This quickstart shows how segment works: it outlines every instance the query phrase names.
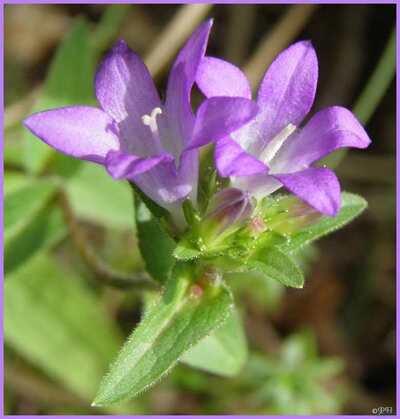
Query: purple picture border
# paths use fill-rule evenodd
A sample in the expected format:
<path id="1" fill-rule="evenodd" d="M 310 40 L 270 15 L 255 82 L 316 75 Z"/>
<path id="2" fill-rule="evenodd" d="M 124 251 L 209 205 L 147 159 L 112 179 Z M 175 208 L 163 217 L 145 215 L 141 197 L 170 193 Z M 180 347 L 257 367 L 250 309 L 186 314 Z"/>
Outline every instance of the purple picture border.
<path id="1" fill-rule="evenodd" d="M 4 5 L 9 4 L 40 4 L 44 3 L 57 4 L 109 4 L 113 3 L 170 4 L 204 3 L 225 4 L 294 4 L 298 3 L 303 4 L 309 3 L 324 4 L 392 4 L 396 5 L 396 63 L 398 68 L 400 60 L 399 48 L 400 40 L 399 31 L 397 30 L 400 20 L 400 12 L 399 6 L 400 0 L 396 1 L 384 0 L 366 1 L 358 0 L 348 1 L 344 0 L 332 1 L 327 0 L 305 1 L 290 0 L 286 1 L 248 1 L 244 0 L 218 1 L 211 2 L 207 1 L 145 1 L 141 0 L 133 2 L 124 0 L 116 1 L 94 1 L 90 2 L 74 1 L 55 1 L 47 0 L 35 1 L 13 0 L 6 1 L 0 0 L 1 4 L 0 17 L 0 25 L 2 29 L 2 33 L 0 47 L 1 50 L 0 87 L 3 100 L 1 104 L 1 118 L 4 126 L 4 25 Z M 400 313 L 398 304 L 400 292 L 398 285 L 398 281 L 400 274 L 400 269 L 399 265 L 400 259 L 399 245 L 400 241 L 399 207 L 400 201 L 399 197 L 400 187 L 398 180 L 400 176 L 400 168 L 399 164 L 400 150 L 398 146 L 398 139 L 400 138 L 399 111 L 400 85 L 399 80 L 399 76 L 396 71 L 396 359 L 399 359 L 399 335 Z M 54 417 L 51 415 L 4 415 L 4 336 L 2 327 L 1 334 L 2 345 L 0 350 L 2 362 L 1 361 L 0 370 L 2 378 L 2 390 L 0 398 L 0 413 L 1 417 L 18 417 L 31 418 Z M 173 417 L 179 418 L 190 417 L 194 418 L 203 416 L 209 418 L 218 418 L 223 416 L 207 415 L 194 416 L 190 415 L 169 416 L 155 415 L 135 415 L 135 417 L 143 418 L 154 417 L 152 418 Z M 123 418 L 128 418 L 133 416 L 109 415 L 63 415 L 62 418 L 74 418 L 78 417 L 87 418 L 96 418 L 104 416 Z M 400 367 L 398 362 L 396 362 L 396 407 L 399 407 L 400 397 L 397 385 L 400 377 Z M 266 417 L 270 418 L 295 417 L 293 416 L 255 416 L 237 415 L 233 416 L 225 415 L 222 417 L 262 418 Z M 354 418 L 354 416 L 344 415 L 332 415 L 316 416 L 315 414 L 315 418 L 331 417 L 350 418 Z M 1 272 L 4 273 L 3 264 L 3 235 L 1 235 L 1 243 L 2 251 L 0 255 L 0 260 Z M 4 138 L 2 129 L 1 139 L 0 156 L 1 162 L 3 162 L 3 144 Z M 3 198 L 3 183 L 4 167 L 2 163 L 1 168 L 1 195 Z M 2 198 L 0 209 L 0 216 L 1 226 L 3 226 L 3 200 Z M 3 325 L 3 287 L 1 293 L 1 320 Z M 375 417 L 378 415 L 359 415 L 356 417 Z"/>

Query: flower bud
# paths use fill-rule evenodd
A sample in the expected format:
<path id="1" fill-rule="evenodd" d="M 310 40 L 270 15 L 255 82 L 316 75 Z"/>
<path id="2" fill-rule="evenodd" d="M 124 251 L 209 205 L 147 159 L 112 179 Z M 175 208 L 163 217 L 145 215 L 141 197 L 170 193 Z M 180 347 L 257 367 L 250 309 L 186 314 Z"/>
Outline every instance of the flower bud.
<path id="1" fill-rule="evenodd" d="M 253 207 L 248 193 L 236 188 L 226 188 L 217 193 L 212 199 L 201 228 L 203 240 L 207 243 L 214 242 L 212 243 L 220 242 L 241 228 L 250 217 L 253 211 Z"/>

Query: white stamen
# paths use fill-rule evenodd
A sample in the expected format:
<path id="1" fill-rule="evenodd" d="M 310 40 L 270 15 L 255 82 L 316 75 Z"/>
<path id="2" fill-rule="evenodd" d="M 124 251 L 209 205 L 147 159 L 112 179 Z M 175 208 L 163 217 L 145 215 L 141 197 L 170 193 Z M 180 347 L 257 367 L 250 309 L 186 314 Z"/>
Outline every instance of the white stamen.
<path id="1" fill-rule="evenodd" d="M 157 107 L 152 110 L 150 115 L 143 115 L 142 117 L 142 121 L 144 125 L 149 126 L 150 129 L 153 134 L 157 134 L 158 136 L 158 130 L 157 119 L 156 121 L 157 115 L 163 114 L 162 113 L 162 109 L 158 107 Z"/>
<path id="2" fill-rule="evenodd" d="M 273 159 L 283 144 L 292 133 L 296 130 L 296 126 L 290 123 L 286 127 L 273 138 L 268 144 L 262 152 L 259 159 L 267 164 Z"/>

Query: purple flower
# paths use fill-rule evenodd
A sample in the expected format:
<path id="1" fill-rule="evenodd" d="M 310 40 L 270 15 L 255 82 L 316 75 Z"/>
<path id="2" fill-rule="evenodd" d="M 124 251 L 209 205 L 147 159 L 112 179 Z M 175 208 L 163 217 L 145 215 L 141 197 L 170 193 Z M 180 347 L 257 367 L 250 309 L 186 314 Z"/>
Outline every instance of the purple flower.
<path id="1" fill-rule="evenodd" d="M 322 110 L 312 117 L 302 130 L 298 128 L 308 113 L 314 101 L 318 75 L 318 63 L 315 51 L 310 42 L 303 41 L 294 44 L 282 52 L 273 62 L 262 80 L 257 97 L 260 112 L 252 121 L 237 131 L 218 142 L 216 148 L 216 165 L 221 176 L 230 177 L 233 186 L 247 191 L 257 198 L 262 198 L 283 186 L 320 212 L 332 216 L 336 214 L 340 208 L 340 185 L 333 171 L 326 168 L 311 166 L 315 161 L 341 147 L 366 148 L 371 142 L 366 132 L 351 112 L 344 108 L 335 106 Z M 227 62 L 211 57 L 204 57 L 195 80 L 206 97 L 231 96 L 251 97 L 250 85 L 246 77 L 238 68 Z"/>
<path id="2" fill-rule="evenodd" d="M 23 122 L 35 135 L 57 150 L 74 157 L 102 164 L 114 178 L 131 180 L 149 197 L 158 204 L 170 211 L 178 224 L 183 222 L 181 202 L 188 197 L 196 204 L 199 159 L 198 148 L 213 140 L 221 139 L 246 123 L 257 113 L 257 105 L 248 99 L 240 97 L 218 97 L 205 100 L 194 116 L 190 102 L 190 95 L 199 65 L 204 55 L 212 21 L 202 24 L 193 34 L 178 55 L 169 76 L 165 103 L 162 104 L 152 79 L 143 61 L 122 40 L 116 43 L 99 67 L 95 79 L 95 91 L 100 108 L 77 106 L 55 109 L 34 114 Z"/>

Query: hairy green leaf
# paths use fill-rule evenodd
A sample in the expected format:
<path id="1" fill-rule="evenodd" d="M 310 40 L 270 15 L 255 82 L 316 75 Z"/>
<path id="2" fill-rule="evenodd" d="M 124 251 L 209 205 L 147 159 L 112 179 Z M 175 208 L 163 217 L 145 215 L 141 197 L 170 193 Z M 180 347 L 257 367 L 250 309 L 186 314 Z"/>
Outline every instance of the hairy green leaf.
<path id="1" fill-rule="evenodd" d="M 251 271 L 255 271 L 281 283 L 286 286 L 298 288 L 302 288 L 304 284 L 304 278 L 301 271 L 291 257 L 274 247 L 267 248 L 258 250 L 255 255 L 252 256 L 244 268 Z"/>
<path id="2" fill-rule="evenodd" d="M 200 295 L 192 292 L 190 273 L 180 265 L 174 269 L 173 275 L 166 285 L 166 288 L 159 300 L 154 303 L 147 311 L 142 321 L 125 344 L 122 350 L 103 381 L 93 405 L 107 405 L 129 397 L 133 397 L 153 385 L 159 380 L 174 366 L 185 351 L 209 334 L 226 320 L 232 309 L 232 297 L 230 292 L 223 283 L 208 283 Z"/>
<path id="3" fill-rule="evenodd" d="M 243 367 L 247 359 L 247 344 L 241 320 L 238 313 L 235 309 L 229 318 L 219 327 L 184 354 L 180 361 L 192 367 L 197 368 L 216 374 L 229 377 L 238 374 Z"/>

